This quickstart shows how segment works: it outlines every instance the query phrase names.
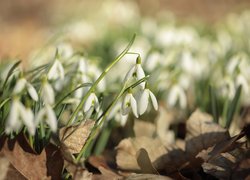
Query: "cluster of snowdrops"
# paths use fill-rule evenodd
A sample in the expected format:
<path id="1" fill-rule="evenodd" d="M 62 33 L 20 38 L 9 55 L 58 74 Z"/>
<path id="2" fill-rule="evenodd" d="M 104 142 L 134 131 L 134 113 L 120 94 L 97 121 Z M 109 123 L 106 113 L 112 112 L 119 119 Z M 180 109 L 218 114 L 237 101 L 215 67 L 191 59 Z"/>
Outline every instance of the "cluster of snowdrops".
<path id="1" fill-rule="evenodd" d="M 131 32 L 137 32 L 137 38 L 133 37 L 129 44 L 127 39 L 132 37 L 130 32 L 123 37 L 121 32 L 112 34 L 108 27 L 110 23 L 102 24 L 102 33 L 92 37 L 86 30 L 97 28 L 95 23 L 85 20 L 79 20 L 76 24 L 64 25 L 65 31 L 55 38 L 44 48 L 34 53 L 30 61 L 32 65 L 26 68 L 21 65 L 19 60 L 14 63 L 5 63 L 1 64 L 0 95 L 0 111 L 1 135 L 6 134 L 14 138 L 18 133 L 23 132 L 28 135 L 31 146 L 36 147 L 36 141 L 43 139 L 49 140 L 52 134 L 58 134 L 58 130 L 62 127 L 75 125 L 90 119 L 95 120 L 95 127 L 101 128 L 109 121 L 115 121 L 122 126 L 126 124 L 130 114 L 137 118 L 153 109 L 158 110 L 157 98 L 167 108 L 177 108 L 183 111 L 192 111 L 196 106 L 206 111 L 211 110 L 226 126 L 231 110 L 231 104 L 236 97 L 241 106 L 249 105 L 250 89 L 250 70 L 249 51 L 250 43 L 249 39 L 241 37 L 248 37 L 250 31 L 249 12 L 238 15 L 229 16 L 225 23 L 212 29 L 201 26 L 178 25 L 174 18 L 167 17 L 168 21 L 156 20 L 148 18 L 142 18 L 137 14 L 131 17 L 132 21 L 127 20 L 128 26 L 124 31 Z M 86 42 L 90 44 L 83 53 L 81 50 Z M 109 51 L 100 50 L 103 46 L 108 47 Z M 140 22 L 129 25 L 129 22 Z"/>

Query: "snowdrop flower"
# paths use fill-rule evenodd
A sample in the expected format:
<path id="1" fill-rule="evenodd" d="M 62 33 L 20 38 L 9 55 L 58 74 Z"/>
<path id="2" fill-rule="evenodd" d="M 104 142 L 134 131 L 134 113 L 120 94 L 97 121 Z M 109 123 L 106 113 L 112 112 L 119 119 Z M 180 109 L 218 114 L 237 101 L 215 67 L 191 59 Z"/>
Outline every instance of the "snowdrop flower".
<path id="1" fill-rule="evenodd" d="M 7 120 L 6 127 L 6 133 L 8 134 L 13 131 L 17 131 L 22 127 L 23 123 L 27 128 L 30 134 L 33 135 L 35 134 L 35 129 L 36 127 L 34 121 L 34 116 L 32 111 L 30 110 L 32 109 L 27 108 L 16 98 L 15 97 L 12 103 L 9 115 Z"/>
<path id="2" fill-rule="evenodd" d="M 187 104 L 187 100 L 186 95 L 183 88 L 182 87 L 178 85 L 174 85 L 171 89 L 168 95 L 167 102 L 168 105 L 172 107 L 176 105 L 176 104 L 179 99 L 179 104 L 182 109 L 186 108 Z"/>
<path id="3" fill-rule="evenodd" d="M 27 88 L 27 90 L 31 98 L 35 101 L 39 100 L 38 99 L 38 95 L 37 92 L 33 86 L 31 85 L 33 84 L 28 83 L 26 79 L 24 78 L 20 78 L 17 82 L 14 88 L 13 93 L 16 94 L 20 93 L 22 91 L 26 88 Z"/>
<path id="4" fill-rule="evenodd" d="M 51 85 L 45 80 L 42 84 L 41 95 L 42 98 L 45 104 L 53 105 L 55 101 L 55 96 L 54 91 Z"/>
<path id="5" fill-rule="evenodd" d="M 147 88 L 146 88 L 142 91 L 139 101 L 139 106 L 138 104 L 139 108 L 138 106 L 139 114 L 141 115 L 146 111 L 148 106 L 149 100 L 150 99 L 153 106 L 155 110 L 158 110 L 158 105 L 157 100 L 153 93 Z"/>
<path id="6" fill-rule="evenodd" d="M 133 76 L 136 80 L 139 80 L 145 77 L 145 74 L 143 69 L 141 65 L 141 59 L 139 55 L 136 60 L 136 64 L 129 70 L 125 77 L 124 82 L 125 82 L 129 81 Z M 140 86 L 144 89 L 145 86 L 145 82 L 141 83 L 140 82 Z"/>
<path id="7" fill-rule="evenodd" d="M 247 80 L 243 75 L 239 74 L 236 79 L 236 85 L 238 86 L 242 85 L 242 88 L 245 95 L 248 95 L 249 93 L 249 82 L 248 84 Z"/>
<path id="8" fill-rule="evenodd" d="M 36 126 L 37 125 L 42 121 L 44 120 L 48 125 L 51 128 L 52 132 L 56 132 L 57 128 L 57 119 L 55 113 L 50 105 L 46 104 L 45 103 L 45 107 L 40 110 L 37 115 L 35 119 Z"/>
<path id="9" fill-rule="evenodd" d="M 60 43 L 57 47 L 58 53 L 63 59 L 67 59 L 71 57 L 73 54 L 73 49 L 71 45 L 67 43 Z"/>
<path id="10" fill-rule="evenodd" d="M 121 109 L 122 102 L 120 101 L 116 103 L 114 107 L 113 107 L 108 115 L 107 119 L 109 120 L 113 119 L 117 122 L 122 126 L 124 126 L 126 123 L 128 118 L 128 114 L 124 115 L 122 114 Z"/>
<path id="11" fill-rule="evenodd" d="M 92 92 L 89 96 L 85 102 L 83 107 L 83 111 L 84 111 L 87 117 L 90 117 L 92 113 L 94 110 L 95 109 L 98 113 L 99 109 L 99 102 L 97 96 Z"/>
<path id="12" fill-rule="evenodd" d="M 62 79 L 64 79 L 64 70 L 63 66 L 59 60 L 60 59 L 56 59 L 50 69 L 48 73 L 48 79 L 51 80 L 55 80 L 59 78 Z"/>
<path id="13" fill-rule="evenodd" d="M 127 115 L 129 112 L 131 108 L 132 110 L 132 111 L 136 118 L 138 118 L 137 105 L 137 103 L 131 92 L 128 92 L 125 97 L 122 103 L 122 115 Z"/>

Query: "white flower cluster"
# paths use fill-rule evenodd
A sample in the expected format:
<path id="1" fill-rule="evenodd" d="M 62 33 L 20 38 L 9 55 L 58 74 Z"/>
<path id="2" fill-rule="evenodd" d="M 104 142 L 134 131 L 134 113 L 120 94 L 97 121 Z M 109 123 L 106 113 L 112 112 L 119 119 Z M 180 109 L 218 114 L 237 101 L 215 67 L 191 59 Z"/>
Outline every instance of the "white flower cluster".
<path id="1" fill-rule="evenodd" d="M 141 82 L 139 85 L 139 94 L 137 99 L 133 96 L 132 89 L 129 89 L 125 96 L 123 100 L 119 105 L 120 107 L 121 105 L 121 110 L 118 107 L 114 108 L 117 113 L 120 110 L 120 116 L 116 116 L 115 119 L 121 123 L 121 125 L 125 125 L 128 115 L 131 109 L 136 118 L 145 113 L 148 107 L 149 102 L 151 102 L 155 110 L 158 110 L 158 104 L 156 98 L 152 92 L 148 89 L 146 82 Z M 125 76 L 124 81 L 125 84 L 129 83 L 132 79 L 138 81 L 146 77 L 143 69 L 141 65 L 141 58 L 139 55 L 136 60 L 136 64 L 132 66 Z M 111 114 L 115 115 L 113 110 Z"/>

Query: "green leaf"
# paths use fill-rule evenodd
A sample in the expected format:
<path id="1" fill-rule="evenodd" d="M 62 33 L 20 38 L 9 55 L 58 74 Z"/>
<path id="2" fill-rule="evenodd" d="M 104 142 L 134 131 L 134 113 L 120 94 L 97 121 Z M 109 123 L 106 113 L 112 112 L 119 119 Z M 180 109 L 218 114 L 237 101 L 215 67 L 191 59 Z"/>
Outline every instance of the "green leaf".
<path id="1" fill-rule="evenodd" d="M 7 84 L 8 80 L 14 71 L 18 66 L 21 62 L 22 61 L 17 61 L 10 69 L 5 80 L 3 84 L 2 89 L 0 95 L 5 88 L 6 84 Z"/>
<path id="2" fill-rule="evenodd" d="M 218 109 L 217 98 L 214 90 L 212 86 L 210 84 L 209 88 L 209 92 L 211 103 L 211 108 L 214 120 L 214 122 L 218 123 L 219 117 Z"/>
<path id="3" fill-rule="evenodd" d="M 234 97 L 228 108 L 227 113 L 226 124 L 226 128 L 229 128 L 232 121 L 235 113 L 237 109 L 237 108 L 240 98 L 242 88 L 241 84 L 237 89 Z"/>

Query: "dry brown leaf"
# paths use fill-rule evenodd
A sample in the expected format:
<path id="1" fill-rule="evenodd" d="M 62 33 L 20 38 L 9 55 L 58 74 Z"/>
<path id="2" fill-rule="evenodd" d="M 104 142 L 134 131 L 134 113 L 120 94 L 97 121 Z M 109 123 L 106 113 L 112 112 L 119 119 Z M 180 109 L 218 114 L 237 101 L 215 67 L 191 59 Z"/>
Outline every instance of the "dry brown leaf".
<path id="1" fill-rule="evenodd" d="M 88 120 L 77 126 L 65 127 L 60 129 L 59 135 L 62 142 L 62 147 L 66 147 L 67 151 L 68 151 L 73 154 L 78 153 L 80 152 L 88 137 L 95 123 L 93 120 Z"/>
<path id="2" fill-rule="evenodd" d="M 156 128 L 154 124 L 140 120 L 135 120 L 134 123 L 134 125 L 133 129 L 136 137 L 146 136 L 149 137 L 153 137 L 155 134 Z"/>
<path id="3" fill-rule="evenodd" d="M 125 179 L 127 180 L 171 180 L 172 178 L 165 176 L 150 174 L 134 174 L 130 175 L 130 176 Z"/>
<path id="4" fill-rule="evenodd" d="M 216 145 L 200 152 L 197 156 L 197 158 L 199 158 L 203 160 L 204 161 L 202 165 L 203 170 L 207 173 L 216 177 L 220 179 L 245 179 L 249 174 L 250 176 L 250 163 L 247 163 L 248 161 L 250 162 L 250 149 L 245 147 L 245 144 L 236 142 L 241 138 L 244 137 L 244 131 L 243 131 L 238 135 L 233 137 L 228 140 L 225 140 L 219 144 Z M 242 166 L 240 165 L 245 164 Z"/>
<path id="5" fill-rule="evenodd" d="M 105 180 L 103 179 L 112 180 L 119 180 L 124 179 L 123 177 L 115 173 L 109 169 L 103 168 L 105 167 L 100 166 L 98 169 L 101 173 L 102 174 L 98 176 L 94 176 L 94 178 L 92 179 L 97 180 Z"/>
<path id="6" fill-rule="evenodd" d="M 221 142 L 222 141 L 230 138 L 228 131 L 217 124 L 213 122 L 213 117 L 208 114 L 204 113 L 199 110 L 196 110 L 190 117 L 187 122 L 186 125 L 187 132 L 186 139 L 186 152 L 190 157 L 194 157 L 195 156 L 201 151 L 216 144 Z"/>
<path id="7" fill-rule="evenodd" d="M 250 149 L 238 148 L 229 152 L 221 153 L 213 158 L 202 164 L 202 169 L 203 167 L 204 172 L 214 176 L 220 179 L 245 179 L 248 175 L 250 178 L 250 162 L 249 164 L 250 158 Z M 248 163 L 245 167 L 240 165 L 245 163 Z"/>
<path id="8" fill-rule="evenodd" d="M 169 129 L 170 125 L 174 122 L 175 118 L 174 114 L 169 111 L 165 110 L 165 108 L 161 106 L 160 106 L 159 110 L 159 114 L 156 120 L 156 127 L 157 135 L 165 146 L 169 146 L 168 145 L 173 143 L 174 141 L 174 132 L 170 130 Z"/>
<path id="9" fill-rule="evenodd" d="M 137 153 L 137 163 L 141 169 L 141 172 L 147 174 L 159 174 L 152 164 L 148 154 L 146 150 L 143 148 L 141 148 Z"/>
<path id="10" fill-rule="evenodd" d="M 27 143 L 25 138 L 21 135 L 16 138 L 18 139 L 11 140 L 5 139 L 0 141 L 3 145 L 1 152 L 9 161 L 22 175 L 28 179 L 56 179 L 60 178 L 60 176 L 63 166 L 63 161 L 61 157 L 60 151 L 57 148 L 50 144 L 40 153 L 42 154 L 35 154 L 32 150 Z"/>
<path id="11" fill-rule="evenodd" d="M 153 162 L 158 158 L 165 154 L 167 152 L 165 148 L 159 139 L 155 139 L 147 137 L 139 137 L 135 138 L 129 138 L 122 140 L 116 148 L 117 150 L 116 162 L 118 166 L 120 169 L 131 170 L 135 170 L 139 171 L 141 169 L 140 168 L 137 163 L 136 156 L 137 151 L 142 148 L 146 149 L 147 150 L 150 159 L 152 163 Z M 156 169 L 158 168 L 155 165 Z"/>

